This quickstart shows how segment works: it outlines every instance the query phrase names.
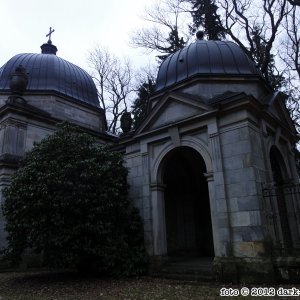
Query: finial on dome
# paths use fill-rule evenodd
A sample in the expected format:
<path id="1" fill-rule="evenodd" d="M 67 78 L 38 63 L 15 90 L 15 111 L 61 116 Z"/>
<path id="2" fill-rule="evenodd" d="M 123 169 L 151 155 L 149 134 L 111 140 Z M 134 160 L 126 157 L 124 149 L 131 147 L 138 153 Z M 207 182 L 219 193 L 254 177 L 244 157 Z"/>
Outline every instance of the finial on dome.
<path id="1" fill-rule="evenodd" d="M 204 32 L 202 31 L 197 31 L 196 36 L 198 41 L 199 40 L 203 40 L 204 36 Z"/>
<path id="2" fill-rule="evenodd" d="M 10 79 L 10 89 L 12 93 L 12 94 L 20 96 L 22 96 L 26 89 L 28 82 L 28 75 L 25 68 L 21 65 L 20 65 L 16 67 L 14 72 L 11 74 Z"/>
<path id="3" fill-rule="evenodd" d="M 52 29 L 52 27 L 49 28 L 49 33 L 45 35 L 47 36 L 45 37 L 49 37 L 48 42 L 48 44 L 52 44 L 51 37 L 52 33 L 56 30 Z"/>
<path id="4" fill-rule="evenodd" d="M 56 55 L 57 49 L 58 48 L 54 45 L 52 45 L 51 36 L 52 34 L 55 30 L 50 27 L 49 29 L 49 33 L 45 35 L 47 36 L 45 37 L 49 37 L 48 42 L 43 44 L 41 47 L 42 51 L 40 52 L 43 54 L 52 54 Z"/>
<path id="5" fill-rule="evenodd" d="M 25 68 L 21 65 L 20 65 L 15 68 L 15 71 L 11 73 L 10 78 L 9 86 L 11 91 L 11 96 L 9 96 L 6 102 L 11 104 L 18 103 L 26 103 L 25 99 L 22 97 L 24 93 L 26 90 L 28 83 L 28 73 L 27 73 Z"/>

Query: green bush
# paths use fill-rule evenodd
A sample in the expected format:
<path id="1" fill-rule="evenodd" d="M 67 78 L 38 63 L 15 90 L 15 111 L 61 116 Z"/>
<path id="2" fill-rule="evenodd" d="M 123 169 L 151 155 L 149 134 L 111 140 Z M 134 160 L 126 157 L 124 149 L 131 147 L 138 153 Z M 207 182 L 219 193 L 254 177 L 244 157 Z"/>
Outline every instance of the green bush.
<path id="1" fill-rule="evenodd" d="M 8 234 L 8 245 L 5 251 L 5 257 L 13 263 L 19 263 L 25 250 L 30 249 L 36 253 L 41 254 L 44 264 L 49 266 L 64 267 L 76 266 L 80 271 L 94 272 L 106 274 L 135 274 L 143 272 L 146 266 L 146 257 L 143 239 L 143 226 L 137 210 L 132 207 L 127 199 L 128 186 L 126 182 L 127 172 L 120 154 L 112 151 L 107 146 L 97 145 L 91 136 L 68 124 L 63 124 L 60 129 L 35 146 L 27 154 L 22 162 L 21 166 L 13 176 L 10 186 L 4 190 L 5 202 L 2 208 L 6 221 L 6 230 Z"/>

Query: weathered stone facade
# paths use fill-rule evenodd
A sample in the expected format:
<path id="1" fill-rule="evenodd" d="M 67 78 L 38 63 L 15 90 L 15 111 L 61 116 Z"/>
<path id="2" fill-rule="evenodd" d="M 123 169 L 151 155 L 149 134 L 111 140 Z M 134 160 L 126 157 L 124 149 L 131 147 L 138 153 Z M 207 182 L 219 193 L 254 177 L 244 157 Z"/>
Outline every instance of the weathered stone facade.
<path id="1" fill-rule="evenodd" d="M 264 282 L 281 279 L 292 279 L 299 270 L 299 261 L 297 257 L 299 253 L 299 194 L 276 199 L 265 196 L 266 186 L 283 186 L 287 184 L 297 185 L 299 181 L 297 174 L 293 149 L 297 140 L 296 132 L 286 109 L 282 95 L 271 90 L 266 84 L 258 72 L 236 76 L 225 74 L 202 74 L 200 65 L 198 75 L 190 76 L 183 72 L 180 63 L 197 58 L 195 54 L 186 54 L 186 50 L 180 50 L 184 53 L 174 54 L 167 63 L 163 63 L 158 76 L 158 87 L 164 86 L 150 98 L 151 108 L 147 118 L 136 132 L 121 141 L 126 149 L 125 157 L 129 168 L 130 197 L 139 208 L 144 219 L 146 244 L 150 253 L 159 259 L 165 257 L 172 259 L 174 246 L 170 240 L 170 219 L 186 230 L 186 236 L 190 236 L 192 231 L 189 224 L 193 218 L 194 228 L 200 225 L 194 216 L 190 215 L 188 221 L 178 215 L 170 217 L 169 198 L 168 161 L 173 152 L 181 150 L 191 155 L 189 148 L 195 150 L 206 166 L 198 166 L 205 177 L 208 190 L 209 210 L 211 221 L 202 227 L 202 231 L 209 233 L 205 227 L 210 226 L 213 240 L 213 252 L 202 252 L 209 239 L 194 232 L 194 239 L 198 239 L 198 253 L 213 256 L 215 274 L 220 280 L 239 281 Z M 283 181 L 275 183 L 274 175 L 275 170 L 271 163 L 273 148 L 279 153 L 278 162 Z M 187 191 L 180 207 L 190 211 L 197 208 L 197 204 L 191 204 Z M 190 237 L 186 242 L 186 248 L 177 251 L 177 256 L 188 255 L 191 251 L 187 245 L 194 243 Z M 181 232 L 176 224 L 172 230 L 177 232 L 177 240 L 181 240 Z M 173 195 L 173 205 L 176 206 L 182 196 Z M 194 203 L 204 201 L 199 193 Z M 223 70 L 230 67 L 223 61 Z M 286 207 L 285 213 L 280 213 L 281 207 Z M 213 58 L 208 55 L 207 60 L 212 62 Z M 204 218 L 200 209 L 198 216 Z M 201 182 L 203 192 L 206 188 Z M 193 181 L 192 174 L 188 180 Z M 173 189 L 178 190 L 174 184 Z"/>
<path id="2" fill-rule="evenodd" d="M 146 244 L 150 253 L 156 256 L 168 256 L 168 247 L 167 243 L 163 172 L 165 172 L 163 162 L 168 153 L 180 147 L 188 147 L 194 149 L 204 160 L 206 167 L 205 175 L 209 191 L 209 198 L 216 269 L 221 279 L 226 280 L 246 279 L 250 271 L 260 273 L 257 280 L 269 280 L 274 274 L 271 249 L 278 241 L 279 236 L 274 235 L 268 214 L 275 214 L 267 204 L 263 194 L 264 184 L 273 182 L 270 160 L 270 147 L 276 147 L 285 159 L 285 164 L 289 170 L 286 179 L 294 183 L 298 182 L 291 143 L 289 137 L 293 139 L 287 127 L 280 129 L 280 123 L 275 128 L 268 123 L 263 114 L 270 117 L 268 109 L 263 108 L 255 99 L 244 94 L 223 106 L 222 110 L 213 108 L 205 112 L 200 109 L 195 113 L 195 108 L 191 106 L 191 111 L 195 114 L 180 121 L 183 111 L 187 113 L 189 105 L 188 99 L 183 99 L 175 94 L 168 95 L 164 112 L 159 107 L 157 120 L 161 123 L 161 115 L 168 115 L 170 106 L 172 112 L 167 119 L 171 124 L 164 123 L 160 128 L 157 123 L 151 124 L 151 128 L 142 129 L 131 138 L 123 142 L 127 144 L 125 156 L 129 170 L 130 197 L 139 208 L 144 219 Z M 299 228 L 299 221 L 296 217 L 299 207 L 298 203 L 289 213 L 291 228 Z M 299 231 L 295 229 L 292 234 L 295 253 L 299 252 Z M 178 110 L 174 109 L 174 103 L 178 104 Z"/>
<path id="3" fill-rule="evenodd" d="M 7 101 L 11 92 L 0 89 L 0 189 L 8 185 L 10 177 L 16 167 L 16 160 L 33 147 L 33 143 L 52 133 L 59 122 L 67 120 L 78 125 L 98 137 L 100 142 L 113 144 L 123 153 L 129 171 L 128 182 L 130 187 L 129 198 L 139 210 L 144 222 L 145 244 L 156 265 L 176 257 L 209 257 L 213 259 L 215 276 L 222 281 L 267 282 L 284 279 L 291 280 L 299 276 L 300 262 L 298 258 L 300 249 L 299 193 L 286 193 L 284 189 L 293 187 L 299 182 L 296 169 L 293 149 L 298 139 L 281 94 L 270 89 L 252 63 L 235 44 L 227 42 L 197 41 L 167 59 L 161 66 L 157 80 L 157 90 L 150 99 L 149 113 L 137 131 L 124 134 L 119 138 L 113 137 L 105 132 L 105 117 L 101 108 L 91 105 L 91 101 L 82 100 L 55 92 L 24 92 L 24 101 L 14 103 Z M 0 241 L 4 241 L 3 230 Z M 3 229 L 3 218 L 0 224 Z"/>

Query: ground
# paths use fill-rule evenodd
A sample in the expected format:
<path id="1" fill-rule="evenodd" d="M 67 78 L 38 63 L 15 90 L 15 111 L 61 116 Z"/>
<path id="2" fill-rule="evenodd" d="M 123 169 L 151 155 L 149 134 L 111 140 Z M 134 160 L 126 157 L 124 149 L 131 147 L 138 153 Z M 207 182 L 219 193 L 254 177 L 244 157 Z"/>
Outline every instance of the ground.
<path id="1" fill-rule="evenodd" d="M 34 272 L 20 272 L 16 273 L 12 272 L 10 273 L 0 273 L 0 300 L 7 300 L 17 299 L 24 300 L 65 300 L 70 299 L 75 300 L 80 299 L 95 300 L 93 299 L 116 300 L 132 300 L 143 299 L 148 300 L 163 299 L 167 300 L 204 299 L 217 299 L 220 289 L 219 285 L 213 283 L 209 284 L 205 284 L 193 282 L 147 277 L 123 279 L 111 279 L 82 277 L 74 273 Z"/>
<path id="2" fill-rule="evenodd" d="M 166 300 L 231 299 L 292 299 L 300 299 L 297 297 L 246 297 L 241 296 L 237 297 L 220 297 L 220 292 L 221 288 L 233 289 L 241 291 L 242 286 L 226 285 L 214 282 L 203 282 L 187 281 L 147 277 L 122 279 L 83 277 L 73 272 L 12 272 L 0 273 L 0 300 L 79 300 L 77 299 L 92 300 L 98 299 L 105 300 Z M 291 288 L 296 285 L 283 285 L 287 288 Z M 295 286 L 300 290 L 300 284 Z M 275 287 L 277 291 L 279 286 Z"/>

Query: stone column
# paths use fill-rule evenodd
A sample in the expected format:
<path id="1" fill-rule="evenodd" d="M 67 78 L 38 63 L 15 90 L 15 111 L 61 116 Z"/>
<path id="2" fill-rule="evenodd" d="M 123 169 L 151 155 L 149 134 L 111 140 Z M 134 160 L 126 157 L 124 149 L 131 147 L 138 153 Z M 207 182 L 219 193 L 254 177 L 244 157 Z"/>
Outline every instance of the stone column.
<path id="1" fill-rule="evenodd" d="M 212 120 L 212 122 L 208 125 L 209 143 L 210 150 L 212 158 L 213 174 L 213 181 L 208 181 L 210 197 L 213 195 L 214 199 L 210 199 L 211 206 L 211 210 L 213 210 L 212 221 L 213 225 L 214 237 L 214 243 L 217 247 L 215 246 L 216 256 L 228 256 L 232 255 L 230 219 L 228 205 L 226 197 L 225 183 L 224 176 L 223 167 L 221 146 L 220 141 L 220 137 L 216 120 Z M 219 234 L 215 234 L 216 231 Z"/>
<path id="2" fill-rule="evenodd" d="M 158 256 L 167 255 L 167 243 L 166 236 L 165 213 L 165 205 L 164 196 L 165 186 L 161 184 L 151 184 L 151 194 L 152 216 L 153 242 L 154 255 Z"/>
<path id="3" fill-rule="evenodd" d="M 215 256 L 222 256 L 222 253 L 220 249 L 220 239 L 218 227 L 218 218 L 216 202 L 215 195 L 215 190 L 213 174 L 212 172 L 208 173 L 205 173 L 204 176 L 205 176 L 207 181 L 209 194 L 210 210 L 212 226 L 214 249 Z"/>

